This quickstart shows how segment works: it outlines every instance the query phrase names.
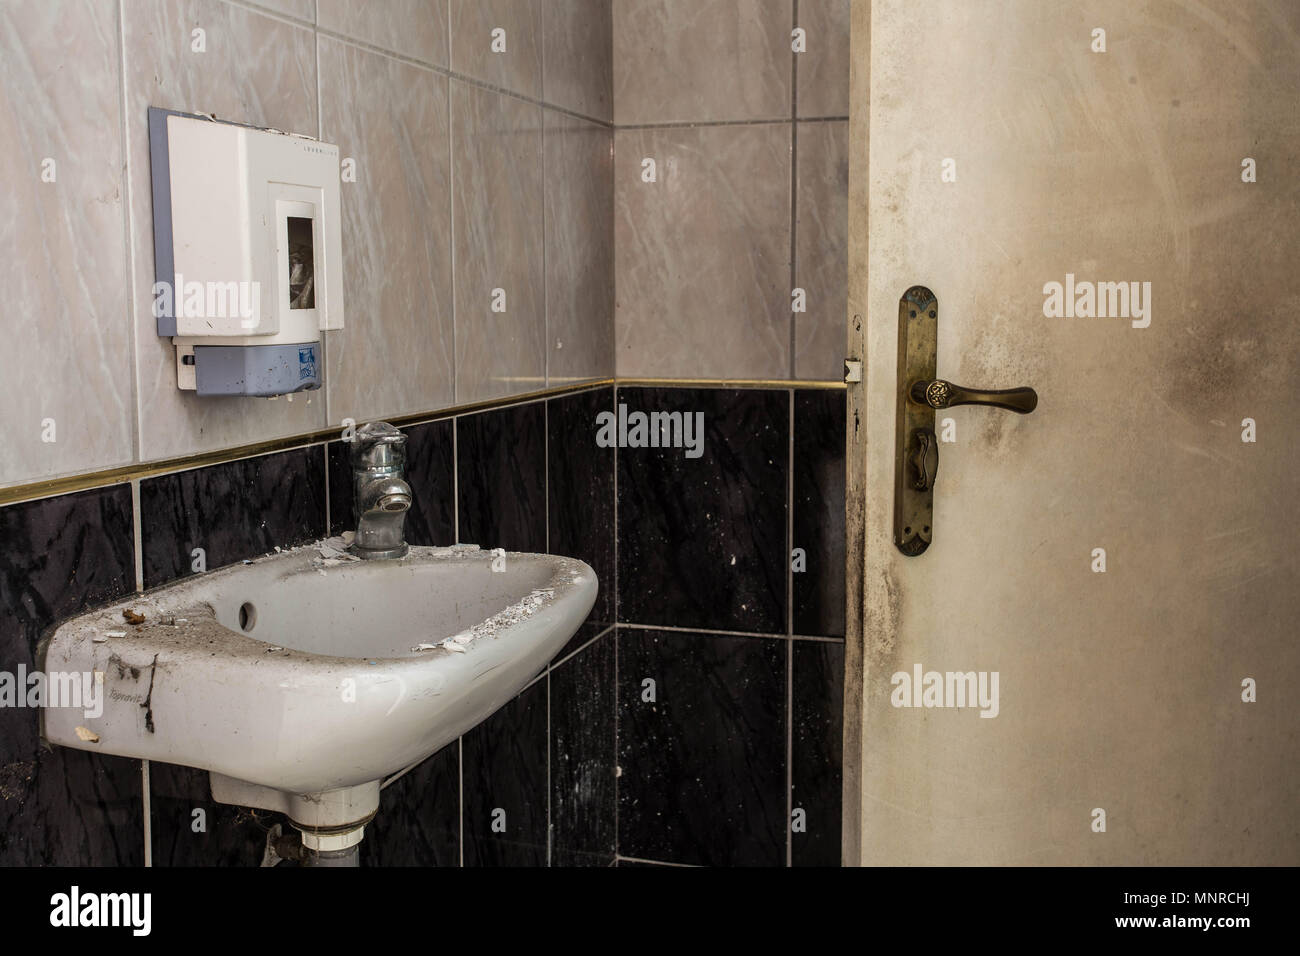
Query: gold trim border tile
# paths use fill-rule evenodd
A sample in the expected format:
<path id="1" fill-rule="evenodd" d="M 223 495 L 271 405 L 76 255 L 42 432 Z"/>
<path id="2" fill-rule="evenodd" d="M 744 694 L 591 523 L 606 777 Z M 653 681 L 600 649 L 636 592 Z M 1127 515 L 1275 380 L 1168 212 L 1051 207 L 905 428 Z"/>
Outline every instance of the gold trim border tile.
<path id="1" fill-rule="evenodd" d="M 640 378 L 620 379 L 614 381 L 615 387 L 686 387 L 709 388 L 756 388 L 810 390 L 845 390 L 845 383 L 831 380 L 734 379 Z"/>
<path id="2" fill-rule="evenodd" d="M 0 507 L 13 504 L 125 483 L 146 478 L 326 443 L 339 438 L 339 427 L 329 428 L 257 443 L 230 447 L 202 453 L 87 472 L 0 488 Z M 623 387 L 771 388 L 776 389 L 845 389 L 843 382 L 819 381 L 740 379 L 629 379 L 607 378 L 574 383 L 510 396 L 383 419 L 398 427 L 414 425 L 572 394 L 608 386 Z"/>

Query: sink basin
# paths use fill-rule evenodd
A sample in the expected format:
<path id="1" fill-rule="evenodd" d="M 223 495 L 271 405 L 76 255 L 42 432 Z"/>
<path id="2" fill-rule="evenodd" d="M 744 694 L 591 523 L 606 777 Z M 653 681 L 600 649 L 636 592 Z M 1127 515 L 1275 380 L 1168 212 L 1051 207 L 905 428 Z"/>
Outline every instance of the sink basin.
<path id="1" fill-rule="evenodd" d="M 82 674 L 89 700 L 47 699 L 42 715 L 44 738 L 56 745 L 209 769 L 216 801 L 284 811 L 303 832 L 358 829 L 376 812 L 381 780 L 430 756 L 493 713 L 536 676 L 579 628 L 594 603 L 598 580 L 582 561 L 558 556 L 481 551 L 477 546 L 415 547 L 402 559 L 361 561 L 347 555 L 339 538 L 189 578 L 64 622 L 43 645 L 42 666 L 52 687 L 61 675 Z"/>

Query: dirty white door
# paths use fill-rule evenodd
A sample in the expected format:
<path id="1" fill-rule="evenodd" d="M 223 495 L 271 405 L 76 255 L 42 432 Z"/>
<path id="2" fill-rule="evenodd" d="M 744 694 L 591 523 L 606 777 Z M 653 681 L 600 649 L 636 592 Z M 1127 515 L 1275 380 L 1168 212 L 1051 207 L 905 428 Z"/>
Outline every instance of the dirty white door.
<path id="1" fill-rule="evenodd" d="M 849 639 L 846 684 L 845 862 L 892 864 L 1300 864 L 1300 428 L 1300 5 L 1288 0 L 1048 3 L 1041 0 L 854 0 L 849 347 L 865 360 L 865 384 L 850 387 L 850 619 L 863 610 Z M 1040 402 L 1031 415 L 969 405 L 937 411 L 938 461 L 931 546 L 910 558 L 893 541 L 900 295 L 922 285 L 938 298 L 937 376 L 966 387 L 1034 387 Z M 947 673 L 997 676 L 996 717 L 978 703 L 959 708 Z M 1137 283 L 1127 311 L 1119 300 L 1088 304 L 1089 283 Z M 906 700 L 919 666 L 921 699 Z"/>

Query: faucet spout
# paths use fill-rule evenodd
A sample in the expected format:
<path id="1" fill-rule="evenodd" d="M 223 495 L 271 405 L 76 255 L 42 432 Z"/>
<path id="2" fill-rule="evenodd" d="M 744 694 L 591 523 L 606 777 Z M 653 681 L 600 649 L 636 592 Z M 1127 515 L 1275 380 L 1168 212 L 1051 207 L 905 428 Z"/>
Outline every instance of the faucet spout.
<path id="1" fill-rule="evenodd" d="M 410 550 L 404 539 L 404 521 L 412 503 L 412 492 L 404 477 L 406 435 L 388 423 L 376 421 L 357 430 L 351 455 L 353 471 L 354 492 L 358 524 L 351 551 L 363 560 L 403 558 Z"/>

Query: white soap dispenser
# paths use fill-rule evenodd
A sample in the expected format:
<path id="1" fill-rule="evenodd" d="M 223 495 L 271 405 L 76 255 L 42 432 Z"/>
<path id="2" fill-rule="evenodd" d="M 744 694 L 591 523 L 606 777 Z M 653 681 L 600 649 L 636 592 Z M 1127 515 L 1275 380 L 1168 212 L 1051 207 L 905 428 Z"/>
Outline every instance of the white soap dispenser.
<path id="1" fill-rule="evenodd" d="M 277 396 L 321 387 L 322 381 L 321 331 L 344 327 L 338 147 L 303 136 L 219 121 L 206 116 L 149 108 L 149 125 L 154 223 L 155 275 L 153 306 L 159 336 L 171 337 L 176 351 L 178 386 L 201 395 Z"/>

